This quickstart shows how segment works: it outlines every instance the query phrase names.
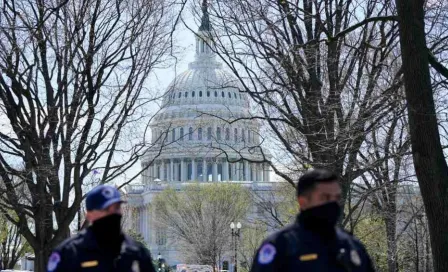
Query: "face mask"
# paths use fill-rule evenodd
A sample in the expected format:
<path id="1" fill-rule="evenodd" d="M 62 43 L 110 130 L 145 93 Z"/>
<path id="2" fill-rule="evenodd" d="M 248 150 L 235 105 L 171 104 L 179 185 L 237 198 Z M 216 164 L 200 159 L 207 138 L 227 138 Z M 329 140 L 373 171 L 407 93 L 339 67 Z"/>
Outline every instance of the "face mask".
<path id="1" fill-rule="evenodd" d="M 330 202 L 328 203 L 305 210 L 300 213 L 301 221 L 308 227 L 316 229 L 327 229 L 334 228 L 337 223 L 341 213 L 341 209 L 340 205 L 336 202 Z"/>
<path id="2" fill-rule="evenodd" d="M 103 245 L 107 246 L 115 244 L 121 244 L 122 239 L 121 230 L 121 223 L 122 215 L 118 214 L 112 214 L 107 216 L 100 219 L 94 221 L 91 227 L 93 231 L 99 245 Z"/>

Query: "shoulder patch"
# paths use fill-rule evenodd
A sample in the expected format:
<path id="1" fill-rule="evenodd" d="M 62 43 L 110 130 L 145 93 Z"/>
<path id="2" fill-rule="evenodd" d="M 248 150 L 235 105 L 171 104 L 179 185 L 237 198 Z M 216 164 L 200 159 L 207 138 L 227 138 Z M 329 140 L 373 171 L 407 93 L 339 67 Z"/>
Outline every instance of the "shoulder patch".
<path id="1" fill-rule="evenodd" d="M 59 253 L 55 252 L 53 253 L 52 253 L 49 259 L 47 266 L 47 271 L 50 272 L 54 271 L 57 267 L 61 259 Z"/>
<path id="2" fill-rule="evenodd" d="M 265 243 L 261 248 L 259 252 L 258 258 L 258 262 L 261 264 L 265 265 L 270 263 L 273 261 L 276 254 L 276 249 L 272 244 L 268 243 Z"/>

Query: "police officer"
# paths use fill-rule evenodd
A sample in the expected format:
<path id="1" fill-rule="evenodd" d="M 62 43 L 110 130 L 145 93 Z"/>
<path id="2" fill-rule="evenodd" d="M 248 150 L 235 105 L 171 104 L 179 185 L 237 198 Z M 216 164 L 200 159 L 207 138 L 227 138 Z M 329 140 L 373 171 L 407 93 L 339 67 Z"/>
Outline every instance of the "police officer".
<path id="1" fill-rule="evenodd" d="M 299 180 L 297 186 L 297 196 L 300 207 L 300 212 L 295 223 L 279 231 L 266 239 L 258 250 L 250 272 L 263 272 L 280 271 L 284 272 L 293 271 L 307 272 L 311 271 L 328 272 L 341 272 L 345 271 L 356 272 L 374 271 L 371 261 L 363 245 L 355 238 L 336 226 L 341 213 L 341 207 L 339 203 L 341 196 L 341 189 L 336 175 L 326 170 L 319 169 L 306 172 Z"/>
<path id="2" fill-rule="evenodd" d="M 48 272 L 76 272 L 80 271 L 99 272 L 119 272 L 151 272 L 155 271 L 149 251 L 144 246 L 122 232 L 121 227 L 121 222 L 122 216 L 121 205 L 123 201 L 118 190 L 112 186 L 104 185 L 100 185 L 89 192 L 86 198 L 86 218 L 89 222 L 90 226 L 74 236 L 64 241 L 54 250 L 49 259 L 47 269 Z"/>

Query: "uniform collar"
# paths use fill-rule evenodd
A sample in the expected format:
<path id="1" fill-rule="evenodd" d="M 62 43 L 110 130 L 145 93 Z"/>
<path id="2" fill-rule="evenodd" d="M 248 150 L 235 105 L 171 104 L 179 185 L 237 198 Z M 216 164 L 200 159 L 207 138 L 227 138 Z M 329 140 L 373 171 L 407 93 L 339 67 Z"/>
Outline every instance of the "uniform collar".
<path id="1" fill-rule="evenodd" d="M 328 241 L 333 240 L 335 239 L 337 235 L 337 231 L 338 227 L 334 227 L 334 229 L 322 228 L 320 228 L 315 226 L 311 226 L 304 222 L 303 217 L 301 217 L 299 212 L 299 214 L 296 218 L 296 223 L 299 227 L 307 232 L 311 233 L 319 237 L 323 239 L 321 240 Z"/>
<path id="2" fill-rule="evenodd" d="M 80 233 L 81 236 L 84 237 L 82 245 L 83 247 L 91 249 L 94 248 L 100 248 L 98 244 L 95 236 L 93 232 L 90 227 L 89 228 L 82 230 Z M 129 235 L 123 234 L 123 240 L 120 251 L 122 253 L 131 251 L 134 252 L 138 252 L 139 250 L 138 244 L 135 242 L 133 240 Z"/>

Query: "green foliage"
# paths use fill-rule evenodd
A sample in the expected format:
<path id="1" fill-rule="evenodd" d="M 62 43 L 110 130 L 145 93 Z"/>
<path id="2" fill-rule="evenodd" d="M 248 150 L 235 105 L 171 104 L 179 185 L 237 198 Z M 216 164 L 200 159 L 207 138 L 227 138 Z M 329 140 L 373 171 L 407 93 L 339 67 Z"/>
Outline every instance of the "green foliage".
<path id="1" fill-rule="evenodd" d="M 13 269 L 17 263 L 19 259 L 29 252 L 32 252 L 32 249 L 29 244 L 23 237 L 19 232 L 18 228 L 6 219 L 4 215 L 0 215 L 0 233 L 1 251 L 1 255 L 2 267 L 5 269 Z M 9 217 L 16 218 L 13 212 L 10 212 Z"/>
<path id="2" fill-rule="evenodd" d="M 245 224 L 245 220 L 251 201 L 250 193 L 247 189 L 237 184 L 221 183 L 213 183 L 211 184 L 195 184 L 187 186 L 181 191 L 170 188 L 157 195 L 154 200 L 157 221 L 161 227 L 166 228 L 171 236 L 177 241 L 176 245 L 182 252 L 186 261 L 209 265 L 213 265 L 219 262 L 224 252 L 229 249 L 230 236 L 230 223 L 233 221 L 239 221 Z"/>
<path id="3" fill-rule="evenodd" d="M 261 245 L 262 241 L 266 238 L 268 234 L 266 230 L 266 226 L 261 222 L 256 222 L 248 226 L 243 229 L 238 249 L 239 257 L 239 264 L 240 262 L 239 270 L 243 272 L 249 272 L 258 247 Z"/>
<path id="4" fill-rule="evenodd" d="M 387 244 L 386 227 L 383 219 L 378 215 L 372 214 L 365 216 L 359 220 L 354 229 L 354 233 L 356 237 L 360 239 L 365 246 L 372 260 L 375 264 L 377 271 L 387 271 Z"/>
<path id="5" fill-rule="evenodd" d="M 136 231 L 132 229 L 131 229 L 127 231 L 127 234 L 131 237 L 138 242 L 139 242 L 145 246 L 146 247 L 148 247 L 144 239 L 143 235 L 139 232 Z"/>

